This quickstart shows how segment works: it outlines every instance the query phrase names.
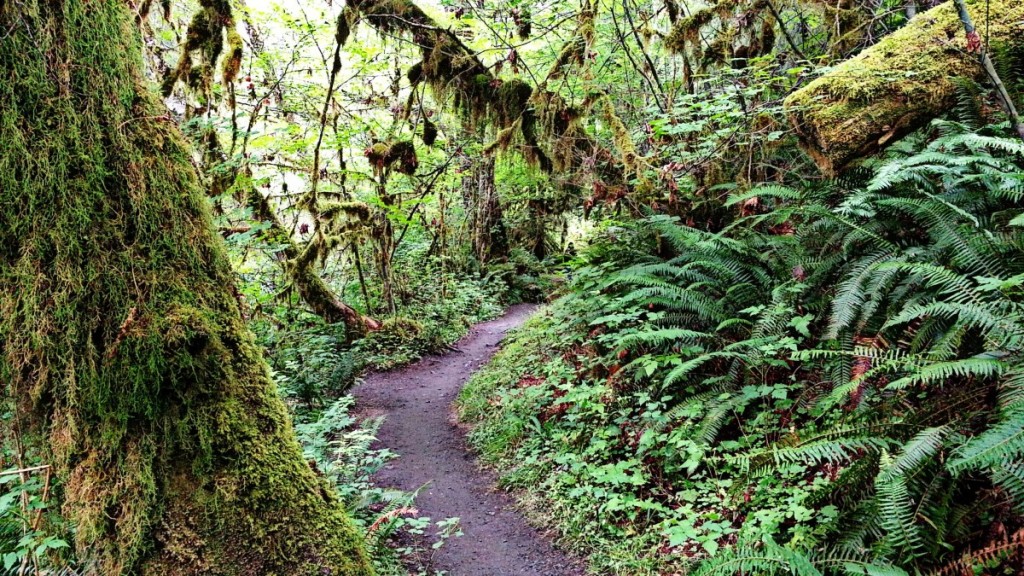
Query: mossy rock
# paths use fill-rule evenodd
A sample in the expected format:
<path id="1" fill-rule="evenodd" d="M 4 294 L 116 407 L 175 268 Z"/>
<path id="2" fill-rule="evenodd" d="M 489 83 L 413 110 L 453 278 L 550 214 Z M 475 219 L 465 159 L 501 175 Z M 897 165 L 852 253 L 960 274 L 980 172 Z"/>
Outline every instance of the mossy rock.
<path id="1" fill-rule="evenodd" d="M 381 324 L 381 328 L 377 334 L 378 337 L 396 337 L 402 340 L 409 341 L 413 340 L 420 336 L 424 329 L 423 324 L 413 319 L 400 316 L 385 319 Z"/>

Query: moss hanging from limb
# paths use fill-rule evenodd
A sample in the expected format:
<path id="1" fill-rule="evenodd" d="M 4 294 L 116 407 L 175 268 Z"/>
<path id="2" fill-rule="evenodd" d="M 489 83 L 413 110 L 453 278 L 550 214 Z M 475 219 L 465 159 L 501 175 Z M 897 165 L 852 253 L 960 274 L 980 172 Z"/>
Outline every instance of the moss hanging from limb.
<path id="1" fill-rule="evenodd" d="M 312 311 L 329 323 L 344 323 L 346 331 L 346 338 L 353 340 L 379 328 L 379 323 L 372 318 L 360 315 L 358 311 L 341 301 L 313 269 L 315 258 L 297 264 L 293 263 L 286 267 L 289 278 L 299 295 Z M 211 168 L 210 195 L 216 196 L 233 186 L 237 199 L 247 204 L 256 218 L 270 224 L 270 229 L 265 235 L 276 244 L 285 246 L 283 252 L 289 261 L 296 261 L 301 252 L 289 232 L 280 222 L 268 199 L 253 186 L 251 175 L 247 168 L 241 170 L 236 165 L 225 169 Z M 354 221 L 368 220 L 368 207 L 364 204 L 352 202 L 326 203 L 316 211 L 335 230 L 328 235 L 333 238 L 340 232 L 338 228 L 345 225 L 349 220 L 336 217 L 342 214 L 350 215 Z M 204 139 L 204 154 L 208 156 L 207 165 L 212 166 L 225 160 L 225 153 L 215 133 L 210 130 Z M 323 239 L 325 235 L 317 234 L 313 239 Z M 326 247 L 327 242 L 321 242 L 318 247 Z M 328 251 L 322 250 L 321 259 Z M 338 242 L 331 242 L 332 248 Z"/>
<path id="2" fill-rule="evenodd" d="M 616 113 L 611 98 L 607 95 L 601 95 L 598 99 L 597 105 L 601 116 L 610 127 L 613 135 L 613 141 L 626 170 L 636 178 L 638 183 L 637 188 L 642 191 L 647 191 L 651 190 L 651 184 L 646 177 L 647 172 L 653 169 L 642 155 L 637 150 L 628 129 Z"/>
<path id="3" fill-rule="evenodd" d="M 825 173 L 839 171 L 854 159 L 871 153 L 949 110 L 955 102 L 958 78 L 979 79 L 984 72 L 975 55 L 968 51 L 963 27 L 953 2 L 947 2 L 919 14 L 904 27 L 790 96 L 785 102 L 787 112 L 804 148 Z M 1024 3 L 1014 0 L 991 0 L 991 21 L 987 23 L 993 42 L 1020 43 L 1024 35 Z M 968 8 L 977 22 L 985 22 L 985 3 L 977 1 Z"/>
<path id="4" fill-rule="evenodd" d="M 372 575 L 362 544 L 333 491 L 307 466 L 261 355 L 241 316 L 228 257 L 214 229 L 189 151 L 142 75 L 141 43 L 132 14 L 122 0 L 62 1 L 27 0 L 0 6 L 0 28 L 7 31 L 0 50 L 0 144 L 0 379 L 17 398 L 19 415 L 31 421 L 63 487 L 61 512 L 76 526 L 75 543 L 79 557 L 105 576 L 133 574 L 168 576 L 270 574 L 282 576 L 328 573 L 353 576 Z"/>
<path id="5" fill-rule="evenodd" d="M 568 105 L 563 98 L 545 87 L 546 81 L 535 88 L 518 80 L 503 81 L 497 78 L 453 32 L 441 28 L 411 0 L 350 0 L 348 7 L 377 30 L 390 34 L 406 34 L 421 48 L 422 61 L 410 69 L 407 76 L 414 85 L 425 82 L 439 100 L 448 100 L 471 121 L 491 121 L 502 136 L 499 140 L 504 145 L 519 144 L 525 158 L 547 172 L 569 173 L 582 168 L 586 160 L 609 155 L 581 125 L 579 110 Z M 585 60 L 587 49 L 593 38 L 593 22 L 597 3 L 587 3 L 579 17 L 580 25 L 564 51 L 565 61 L 552 67 L 547 80 L 558 78 L 568 64 Z M 621 167 L 599 160 L 598 178 L 612 181 L 616 187 L 625 186 L 625 177 Z M 523 103 L 529 89 L 529 98 Z"/>
<path id="6" fill-rule="evenodd" d="M 379 178 L 389 170 L 394 169 L 400 173 L 408 175 L 414 175 L 418 167 L 418 158 L 415 147 L 411 141 L 402 140 L 390 142 L 377 142 L 365 149 L 364 154 L 374 170 L 375 176 Z"/>
<path id="7" fill-rule="evenodd" d="M 675 24 L 677 23 L 680 15 L 680 8 L 678 4 L 675 0 L 665 0 L 664 5 L 668 15 L 670 23 Z"/>
<path id="8" fill-rule="evenodd" d="M 314 270 L 316 255 L 320 250 L 309 251 L 306 257 L 292 239 L 290 234 L 277 217 L 267 198 L 254 187 L 249 187 L 248 203 L 257 219 L 270 223 L 270 229 L 265 233 L 268 239 L 284 246 L 283 252 L 288 261 L 287 272 L 296 291 L 313 312 L 329 323 L 344 323 L 346 338 L 351 341 L 379 328 L 381 323 L 372 318 L 362 315 L 356 310 L 338 299 L 333 292 Z M 369 216 L 369 209 L 365 204 L 352 202 L 344 203 L 326 204 L 321 210 L 333 221 L 340 221 L 335 215 L 342 213 L 353 215 L 356 219 L 367 220 Z"/>
<path id="9" fill-rule="evenodd" d="M 574 66 L 580 66 L 584 65 L 594 41 L 595 31 L 596 6 L 594 2 L 586 2 L 577 19 L 578 25 L 572 37 L 566 42 L 558 56 L 552 65 L 546 78 L 545 83 L 562 77 L 567 70 Z"/>
<path id="10" fill-rule="evenodd" d="M 210 94 L 213 81 L 213 72 L 225 48 L 227 49 L 222 66 L 222 77 L 225 85 L 231 84 L 237 76 L 241 65 L 243 46 L 242 38 L 237 32 L 229 0 L 201 0 L 199 9 L 193 17 L 187 29 L 178 64 L 166 74 L 161 85 L 162 94 L 166 97 L 171 93 L 178 82 L 183 82 L 197 94 L 206 97 Z"/>
<path id="11" fill-rule="evenodd" d="M 683 52 L 689 47 L 694 48 L 698 47 L 699 33 L 702 28 L 716 21 L 722 21 L 732 17 L 735 12 L 742 8 L 750 12 L 760 12 L 765 6 L 765 2 L 761 0 L 721 0 L 713 5 L 694 12 L 689 16 L 678 20 L 666 38 L 665 45 L 676 52 Z"/>

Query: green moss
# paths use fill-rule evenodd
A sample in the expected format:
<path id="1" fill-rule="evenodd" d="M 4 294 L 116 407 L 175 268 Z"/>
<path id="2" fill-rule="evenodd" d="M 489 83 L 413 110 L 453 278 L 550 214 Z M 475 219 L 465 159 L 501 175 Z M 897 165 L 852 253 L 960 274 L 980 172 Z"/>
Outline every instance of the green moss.
<path id="1" fill-rule="evenodd" d="M 226 36 L 228 51 L 222 66 L 223 73 L 222 74 L 223 81 L 226 85 L 234 82 L 240 70 L 243 53 L 243 42 L 241 36 L 237 31 L 233 25 L 227 29 Z"/>
<path id="2" fill-rule="evenodd" d="M 166 110 L 145 86 L 135 19 L 122 1 L 42 2 L 30 0 L 0 8 L 0 25 L 7 31 L 0 51 L 0 135 L 0 372 L 61 480 L 63 514 L 77 526 L 75 545 L 80 557 L 105 575 L 138 574 L 321 574 L 371 574 L 360 540 L 325 482 L 308 469 L 256 343 L 246 329 L 233 288 L 233 272 L 209 216 L 203 192 L 182 138 L 165 118 Z"/>
<path id="3" fill-rule="evenodd" d="M 178 64 L 166 74 L 161 85 L 162 93 L 166 96 L 170 94 L 177 82 L 183 82 L 204 99 L 209 93 L 213 80 L 213 71 L 225 48 L 227 49 L 221 69 L 224 82 L 229 83 L 234 81 L 240 69 L 243 49 L 243 40 L 236 30 L 230 4 L 219 0 L 203 0 L 187 28 Z"/>
<path id="4" fill-rule="evenodd" d="M 497 126 L 499 139 L 487 149 L 506 148 L 515 142 L 527 161 L 546 171 L 566 172 L 580 167 L 582 159 L 594 156 L 599 147 L 579 122 L 580 112 L 542 84 L 531 90 L 524 105 L 523 98 L 530 86 L 517 80 L 501 81 L 478 59 L 475 52 L 466 47 L 452 31 L 441 28 L 409 0 L 356 0 L 348 3 L 377 29 L 389 33 L 402 32 L 411 37 L 421 49 L 422 61 L 409 72 L 410 82 L 428 82 L 437 100 L 450 102 L 471 124 L 490 119 Z M 579 26 L 567 46 L 573 61 L 583 62 L 587 47 L 593 42 L 597 2 L 588 2 L 579 13 Z M 601 162 L 602 166 L 597 175 L 617 186 L 623 185 L 624 173 L 611 167 L 613 163 Z M 563 66 L 556 62 L 546 79 L 552 80 L 564 73 Z"/>
<path id="5" fill-rule="evenodd" d="M 436 141 L 438 134 L 438 129 L 436 125 L 427 118 L 423 118 L 423 125 L 422 140 L 425 145 L 432 146 Z"/>
<path id="6" fill-rule="evenodd" d="M 412 86 L 417 86 L 422 81 L 423 77 L 423 62 L 418 62 L 409 68 L 407 72 L 407 77 L 409 81 Z"/>
<path id="7" fill-rule="evenodd" d="M 330 202 L 322 203 L 318 214 L 325 219 L 333 219 L 342 214 L 355 219 L 363 221 L 369 220 L 371 215 L 370 208 L 366 203 L 355 201 L 345 201 L 341 202 Z"/>
<path id="8" fill-rule="evenodd" d="M 378 142 L 367 148 L 364 154 L 377 172 L 393 167 L 402 174 L 413 175 L 418 167 L 418 159 L 415 147 L 411 141 L 395 141 L 390 143 Z"/>
<path id="9" fill-rule="evenodd" d="M 384 319 L 379 332 L 381 336 L 392 336 L 396 337 L 400 340 L 412 340 L 418 337 L 424 330 L 422 323 L 412 319 L 400 316 Z"/>
<path id="10" fill-rule="evenodd" d="M 751 12 L 759 12 L 767 6 L 763 0 L 721 0 L 714 5 L 695 11 L 690 15 L 678 20 L 666 38 L 665 43 L 668 48 L 679 53 L 686 51 L 688 47 L 699 49 L 701 44 L 697 42 L 700 29 L 717 21 L 722 22 L 731 17 L 736 10 L 744 8 Z"/>
<path id="11" fill-rule="evenodd" d="M 496 92 L 495 100 L 492 106 L 494 118 L 497 125 L 501 127 L 507 127 L 520 118 L 526 110 L 533 90 L 530 85 L 518 79 L 513 79 L 501 83 Z"/>
<path id="12" fill-rule="evenodd" d="M 852 160 L 885 144 L 947 111 L 956 99 L 957 78 L 977 78 L 983 72 L 976 57 L 966 51 L 965 32 L 951 1 L 916 16 L 907 25 L 787 98 L 785 106 L 803 145 L 823 170 L 830 172 L 841 168 Z M 993 42 L 1019 40 L 1024 34 L 1024 4 L 1013 0 L 992 0 L 990 30 Z M 976 2 L 969 8 L 977 22 L 984 22 L 985 4 Z"/>

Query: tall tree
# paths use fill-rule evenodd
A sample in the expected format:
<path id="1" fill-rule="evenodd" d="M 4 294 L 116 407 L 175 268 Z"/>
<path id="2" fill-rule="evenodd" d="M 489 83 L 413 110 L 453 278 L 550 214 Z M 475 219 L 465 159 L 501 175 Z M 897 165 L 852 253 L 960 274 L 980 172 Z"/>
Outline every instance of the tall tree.
<path id="1" fill-rule="evenodd" d="M 141 74 L 141 44 L 133 14 L 122 0 L 27 0 L 0 4 L 0 181 L 0 378 L 17 404 L 16 417 L 35 430 L 60 479 L 64 515 L 75 524 L 77 553 L 101 574 L 250 574 L 372 574 L 359 540 L 335 494 L 306 464 L 256 343 L 246 329 L 227 256 L 212 227 L 205 199 L 184 142 Z"/>

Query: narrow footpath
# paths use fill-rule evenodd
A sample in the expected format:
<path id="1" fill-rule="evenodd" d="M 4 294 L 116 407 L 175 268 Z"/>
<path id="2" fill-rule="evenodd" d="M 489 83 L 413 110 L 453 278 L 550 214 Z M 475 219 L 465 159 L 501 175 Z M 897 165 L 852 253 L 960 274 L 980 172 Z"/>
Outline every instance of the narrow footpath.
<path id="1" fill-rule="evenodd" d="M 362 412 L 371 415 L 384 414 L 386 419 L 379 432 L 379 444 L 398 453 L 399 457 L 374 477 L 380 485 L 411 491 L 426 485 L 415 502 L 419 512 L 435 521 L 459 516 L 464 536 L 450 539 L 436 555 L 434 567 L 453 576 L 581 576 L 584 572 L 580 565 L 552 546 L 550 540 L 536 530 L 516 511 L 512 497 L 495 489 L 495 477 L 479 469 L 460 431 L 452 422 L 451 407 L 463 383 L 494 354 L 505 333 L 525 321 L 534 310 L 532 306 L 514 306 L 501 318 L 478 325 L 454 347 L 458 350 L 441 356 L 428 357 L 402 370 L 371 375 L 352 391 Z"/>

